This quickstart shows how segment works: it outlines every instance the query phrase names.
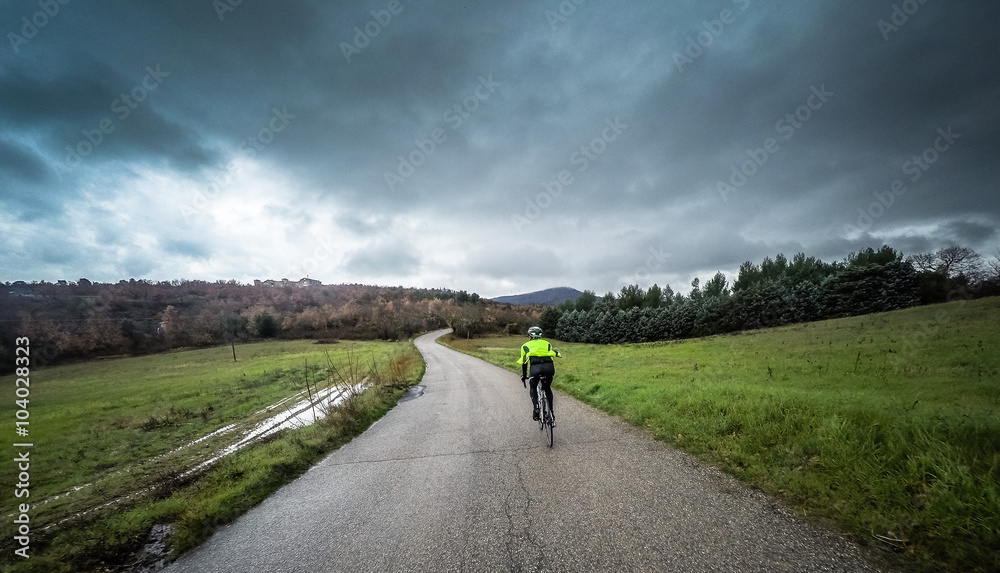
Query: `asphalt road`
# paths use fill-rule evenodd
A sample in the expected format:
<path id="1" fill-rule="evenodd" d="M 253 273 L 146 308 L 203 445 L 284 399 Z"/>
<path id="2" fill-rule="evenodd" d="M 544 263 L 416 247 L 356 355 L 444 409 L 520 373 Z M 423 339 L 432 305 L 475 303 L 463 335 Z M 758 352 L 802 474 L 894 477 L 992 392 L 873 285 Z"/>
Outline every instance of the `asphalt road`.
<path id="1" fill-rule="evenodd" d="M 604 414 L 557 393 L 555 447 L 548 448 L 537 425 L 530 420 L 530 400 L 516 375 L 435 344 L 439 331 L 416 340 L 427 362 L 423 396 L 402 402 L 374 426 L 166 570 L 170 573 L 194 572 L 535 571 L 711 571 L 715 572 L 838 571 L 878 571 L 847 541 L 790 515 L 770 498 Z"/>

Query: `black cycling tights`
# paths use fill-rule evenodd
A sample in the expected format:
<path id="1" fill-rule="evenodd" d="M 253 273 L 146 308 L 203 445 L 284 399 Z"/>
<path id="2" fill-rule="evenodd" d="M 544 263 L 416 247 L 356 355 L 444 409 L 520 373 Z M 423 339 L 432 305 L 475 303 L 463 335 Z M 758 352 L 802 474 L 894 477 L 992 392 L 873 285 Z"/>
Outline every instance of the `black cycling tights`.
<path id="1" fill-rule="evenodd" d="M 553 394 L 551 389 L 552 377 L 551 375 L 537 375 L 529 378 L 530 392 L 530 396 L 534 407 L 538 408 L 538 401 L 537 386 L 540 379 L 544 391 L 551 411 L 554 413 L 554 407 Z"/>

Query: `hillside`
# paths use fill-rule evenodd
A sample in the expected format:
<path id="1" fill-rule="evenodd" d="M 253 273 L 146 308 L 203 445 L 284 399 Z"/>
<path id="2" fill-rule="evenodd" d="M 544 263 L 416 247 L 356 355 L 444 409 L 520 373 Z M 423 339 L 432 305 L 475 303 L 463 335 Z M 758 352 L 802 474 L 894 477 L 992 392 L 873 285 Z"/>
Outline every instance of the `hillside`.
<path id="1" fill-rule="evenodd" d="M 551 306 L 555 306 L 568 300 L 574 301 L 583 293 L 575 289 L 568 287 L 556 287 L 553 288 L 516 295 L 497 297 L 491 300 L 497 302 L 518 305 L 528 305 L 535 304 Z"/>
<path id="2" fill-rule="evenodd" d="M 0 374 L 13 370 L 16 337 L 29 337 L 32 346 L 45 351 L 33 356 L 33 367 L 47 364 L 112 355 L 137 355 L 184 347 L 202 347 L 277 338 L 373 339 L 388 340 L 405 339 L 415 333 L 449 326 L 462 333 L 476 335 L 488 332 L 521 332 L 538 319 L 539 308 L 500 305 L 464 291 L 371 286 L 358 284 L 290 286 L 248 285 L 230 282 L 130 280 L 112 284 L 81 279 L 78 283 L 6 284 L 0 291 Z"/>

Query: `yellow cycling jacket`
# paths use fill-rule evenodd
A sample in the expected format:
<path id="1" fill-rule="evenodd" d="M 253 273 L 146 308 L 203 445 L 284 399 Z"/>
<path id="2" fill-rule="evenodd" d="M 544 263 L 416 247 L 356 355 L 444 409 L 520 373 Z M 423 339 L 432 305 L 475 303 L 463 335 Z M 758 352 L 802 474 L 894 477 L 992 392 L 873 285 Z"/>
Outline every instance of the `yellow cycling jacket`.
<path id="1" fill-rule="evenodd" d="M 528 365 L 552 364 L 552 357 L 561 357 L 558 351 L 554 350 L 548 341 L 540 339 L 526 341 L 521 348 L 521 354 L 517 364 L 522 365 L 522 371 L 525 372 Z"/>

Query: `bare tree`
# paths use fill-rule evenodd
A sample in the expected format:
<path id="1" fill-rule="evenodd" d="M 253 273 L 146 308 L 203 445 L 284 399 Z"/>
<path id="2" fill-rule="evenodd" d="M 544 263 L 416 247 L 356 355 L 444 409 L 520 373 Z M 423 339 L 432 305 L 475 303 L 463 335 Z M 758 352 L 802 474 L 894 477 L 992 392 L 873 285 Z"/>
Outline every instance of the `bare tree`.
<path id="1" fill-rule="evenodd" d="M 982 256 L 971 249 L 964 247 L 951 246 L 937 252 L 936 255 L 940 262 L 945 276 L 949 276 L 964 275 L 970 278 L 974 278 L 980 276 L 983 270 L 983 260 Z"/>
<path id="2" fill-rule="evenodd" d="M 991 271 L 991 278 L 995 280 L 1000 280 L 1000 248 L 997 248 L 995 253 L 992 259 L 988 263 L 989 267 Z"/>
<path id="3" fill-rule="evenodd" d="M 911 256 L 908 260 L 918 272 L 936 272 L 948 277 L 963 275 L 971 279 L 978 279 L 982 277 L 984 270 L 984 261 L 982 256 L 973 250 L 966 247 L 951 246 L 932 253 L 923 253 Z"/>
<path id="4" fill-rule="evenodd" d="M 937 269 L 936 253 L 920 253 L 922 254 L 913 255 L 908 258 L 908 262 L 910 262 L 918 272 L 935 272 Z"/>

